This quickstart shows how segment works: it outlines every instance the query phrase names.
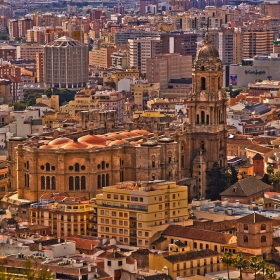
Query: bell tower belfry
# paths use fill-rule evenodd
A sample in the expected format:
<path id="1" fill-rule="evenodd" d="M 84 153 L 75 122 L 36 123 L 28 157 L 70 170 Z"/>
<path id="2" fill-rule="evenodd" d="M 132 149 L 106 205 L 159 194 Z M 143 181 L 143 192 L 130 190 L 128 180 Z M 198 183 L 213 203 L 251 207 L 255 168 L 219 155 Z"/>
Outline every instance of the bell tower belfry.
<path id="1" fill-rule="evenodd" d="M 187 107 L 188 105 L 189 141 L 189 150 L 190 156 L 192 177 L 198 178 L 197 185 L 197 198 L 205 197 L 205 192 L 207 188 L 207 171 L 211 170 L 214 162 L 216 162 L 223 168 L 227 167 L 226 152 L 227 132 L 226 117 L 227 95 L 222 89 L 223 73 L 223 66 L 216 48 L 211 44 L 210 35 L 206 32 L 203 46 L 198 51 L 192 67 L 192 90 L 188 97 Z"/>

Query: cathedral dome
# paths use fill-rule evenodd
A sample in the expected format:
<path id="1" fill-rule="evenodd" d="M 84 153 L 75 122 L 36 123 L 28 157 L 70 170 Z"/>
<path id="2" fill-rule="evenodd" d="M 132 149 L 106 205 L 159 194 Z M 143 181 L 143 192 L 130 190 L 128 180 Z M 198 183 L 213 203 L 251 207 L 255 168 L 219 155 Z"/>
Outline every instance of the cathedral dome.
<path id="1" fill-rule="evenodd" d="M 210 61 L 218 62 L 216 61 L 220 62 L 219 53 L 217 49 L 211 44 L 211 41 L 210 36 L 208 32 L 206 32 L 204 41 L 204 45 L 199 49 L 196 55 L 196 58 L 194 62 L 195 64 L 201 62 L 212 62 Z"/>

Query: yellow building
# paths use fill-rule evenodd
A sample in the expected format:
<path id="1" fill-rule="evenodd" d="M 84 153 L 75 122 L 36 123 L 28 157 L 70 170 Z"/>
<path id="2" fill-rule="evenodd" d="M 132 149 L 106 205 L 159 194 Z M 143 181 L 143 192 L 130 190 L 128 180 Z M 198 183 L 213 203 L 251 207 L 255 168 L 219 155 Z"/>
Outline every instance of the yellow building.
<path id="1" fill-rule="evenodd" d="M 158 97 L 159 95 L 160 84 L 158 83 L 149 83 L 146 81 L 141 81 L 141 80 L 136 83 L 131 85 L 131 91 L 132 95 L 134 98 L 134 102 L 137 107 L 139 110 L 148 108 L 147 107 L 147 103 L 151 98 Z"/>
<path id="2" fill-rule="evenodd" d="M 140 117 L 147 118 L 163 118 L 167 116 L 174 118 L 175 116 L 175 111 L 173 110 L 169 112 L 165 112 L 149 110 L 144 110 L 146 111 L 134 111 L 133 114 L 133 119 L 136 119 Z"/>
<path id="3" fill-rule="evenodd" d="M 40 202 L 31 204 L 30 209 L 30 223 L 35 224 L 49 226 L 52 234 L 54 234 L 59 237 L 63 236 L 74 235 L 94 235 L 93 232 L 94 225 L 96 225 L 96 221 L 94 220 L 94 216 L 90 215 L 94 212 L 94 208 L 90 201 L 83 198 L 66 197 L 62 195 L 53 198 L 45 199 L 41 196 Z M 50 195 L 45 195 L 48 197 Z"/>
<path id="4" fill-rule="evenodd" d="M 41 117 L 43 126 L 47 127 L 48 128 L 56 128 L 57 125 L 56 124 L 61 122 L 62 123 L 69 115 L 68 113 L 60 112 L 47 112 Z"/>
<path id="5" fill-rule="evenodd" d="M 140 72 L 136 69 L 134 68 L 130 68 L 132 69 L 120 70 L 113 71 L 110 73 L 104 73 L 103 76 L 103 80 L 104 84 L 114 82 L 116 86 L 120 80 L 123 79 L 128 76 L 133 77 L 137 80 L 139 80 L 140 76 Z"/>
<path id="6" fill-rule="evenodd" d="M 157 181 L 143 182 L 124 182 L 111 186 L 103 188 L 103 194 L 96 194 L 96 206 L 98 213 L 98 236 L 106 238 L 110 238 L 114 237 L 118 241 L 124 244 L 142 247 L 149 247 L 150 243 L 150 239 L 156 232 L 164 230 L 170 223 L 181 224 L 186 224 L 189 216 L 188 205 L 188 186 L 179 186 L 174 182 L 169 182 L 162 180 Z"/>
<path id="7" fill-rule="evenodd" d="M 59 111 L 59 95 L 52 95 L 50 98 L 45 95 L 41 95 L 43 96 L 39 98 L 36 98 L 36 103 L 42 103 L 48 106 L 56 111 Z"/>
<path id="8" fill-rule="evenodd" d="M 70 117 L 72 117 L 76 116 L 77 113 L 81 111 L 87 111 L 98 108 L 98 100 L 94 100 L 92 94 L 91 96 L 91 91 L 79 91 L 75 96 L 74 100 L 70 101 L 67 105 L 61 107 L 61 111 L 65 113 L 68 113 Z"/>
<path id="9" fill-rule="evenodd" d="M 6 164 L 3 162 L 0 166 L 0 198 L 4 197 L 4 195 L 8 193 L 9 180 L 8 177 L 8 167 L 4 165 Z"/>
<path id="10" fill-rule="evenodd" d="M 223 265 L 220 262 L 220 256 L 218 252 L 213 251 L 209 249 L 198 251 L 193 251 L 183 252 L 175 254 L 172 252 L 166 252 L 160 251 L 150 252 L 149 257 L 149 268 L 152 270 L 162 271 L 163 270 L 173 278 L 171 279 L 176 279 L 181 276 L 182 277 L 194 275 L 203 275 L 203 276 L 207 273 L 219 271 L 223 269 Z M 184 246 L 183 242 L 180 246 Z"/>

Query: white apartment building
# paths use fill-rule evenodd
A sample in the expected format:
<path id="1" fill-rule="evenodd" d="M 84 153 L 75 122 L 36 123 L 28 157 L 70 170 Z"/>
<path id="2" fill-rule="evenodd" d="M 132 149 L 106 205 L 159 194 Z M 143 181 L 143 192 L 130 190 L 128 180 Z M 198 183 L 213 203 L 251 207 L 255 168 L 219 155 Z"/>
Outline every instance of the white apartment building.
<path id="1" fill-rule="evenodd" d="M 129 49 L 128 60 L 128 64 L 129 68 L 134 67 L 138 70 L 144 75 L 147 71 L 146 64 L 147 66 L 147 58 L 153 58 L 156 54 L 160 53 L 160 38 L 156 38 L 146 37 L 147 38 L 143 38 L 129 39 L 128 41 Z"/>

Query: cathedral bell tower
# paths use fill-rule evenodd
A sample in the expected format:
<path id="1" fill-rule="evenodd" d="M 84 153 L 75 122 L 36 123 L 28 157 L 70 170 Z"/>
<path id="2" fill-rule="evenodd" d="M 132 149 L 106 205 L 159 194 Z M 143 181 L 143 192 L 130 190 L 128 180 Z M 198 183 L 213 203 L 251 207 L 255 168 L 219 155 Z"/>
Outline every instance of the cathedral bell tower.
<path id="1" fill-rule="evenodd" d="M 226 157 L 226 148 L 227 134 L 226 117 L 227 95 L 222 89 L 223 73 L 223 66 L 219 56 L 218 52 L 211 43 L 210 36 L 207 31 L 205 35 L 204 45 L 198 51 L 192 67 L 192 90 L 188 97 L 188 117 L 190 137 L 189 141 L 190 145 L 189 150 L 191 156 L 190 159 L 192 162 L 192 176 L 197 178 L 197 198 L 205 197 L 205 192 L 207 188 L 207 171 L 211 170 L 214 162 L 217 162 L 222 168 L 226 168 L 227 164 Z"/>

